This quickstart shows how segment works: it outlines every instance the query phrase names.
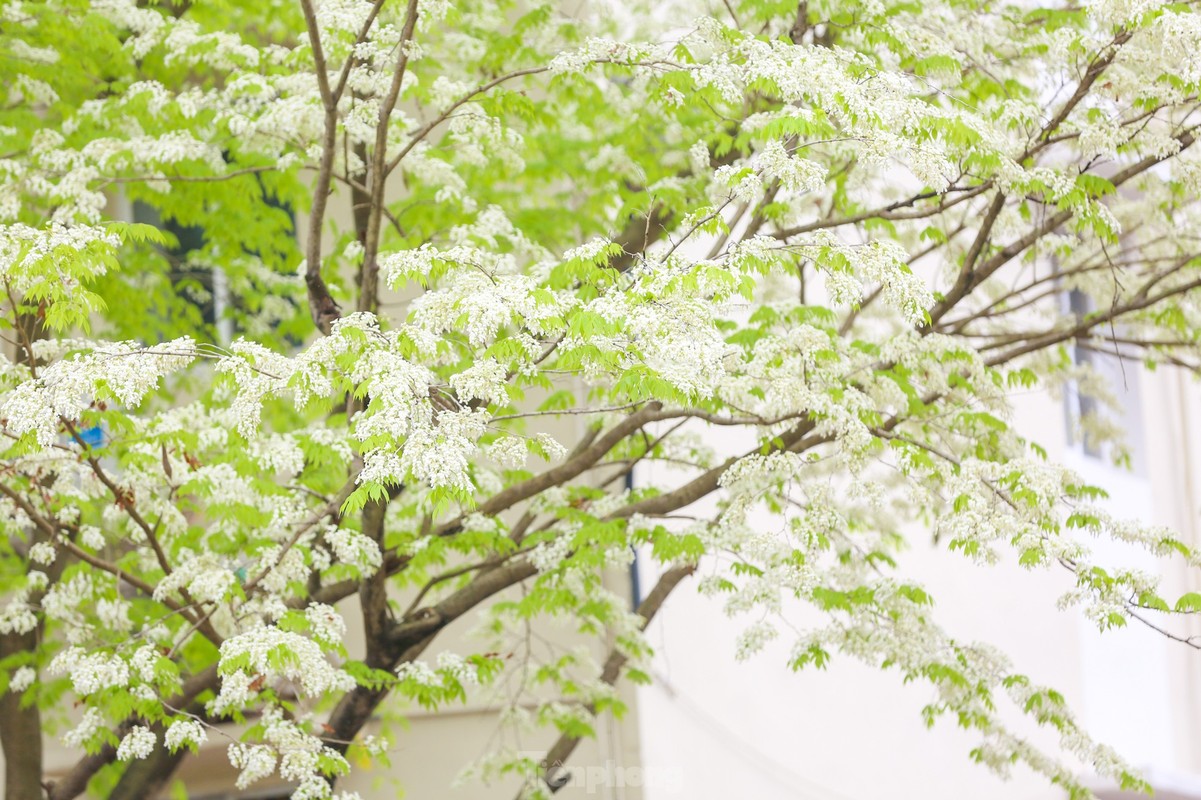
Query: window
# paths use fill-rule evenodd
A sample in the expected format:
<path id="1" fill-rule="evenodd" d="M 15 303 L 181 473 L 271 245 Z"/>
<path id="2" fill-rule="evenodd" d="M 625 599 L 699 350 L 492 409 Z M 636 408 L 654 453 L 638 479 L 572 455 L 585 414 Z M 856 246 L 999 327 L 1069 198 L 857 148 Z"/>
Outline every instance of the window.
<path id="1" fill-rule="evenodd" d="M 134 202 L 132 215 L 134 222 L 148 224 L 172 234 L 179 246 L 163 250 L 171 265 L 170 278 L 178 294 L 190 300 L 199 311 L 204 324 L 215 328 L 218 343 L 227 344 L 233 339 L 233 321 L 229 316 L 230 296 L 225 273 L 220 267 L 205 266 L 190 258 L 191 254 L 201 250 L 206 244 L 204 229 L 198 226 L 185 226 L 171 219 L 164 220 L 154 207 L 142 202 Z"/>
<path id="2" fill-rule="evenodd" d="M 295 245 L 296 217 L 291 205 L 277 198 L 256 174 L 257 188 L 251 188 L 242 199 L 250 201 L 252 207 L 241 227 L 218 231 L 211 223 L 185 225 L 151 202 L 133 200 L 127 215 L 133 222 L 147 224 L 169 233 L 176 241 L 176 246 L 159 249 L 168 262 L 167 276 L 172 293 L 189 301 L 195 313 L 186 315 L 191 319 L 178 320 L 190 334 L 202 326 L 218 344 L 228 344 L 241 330 L 238 320 L 263 310 L 254 305 L 259 298 L 267 297 L 277 304 L 273 312 L 281 320 L 299 307 L 294 299 L 261 288 L 246 292 L 245 285 L 256 285 L 263 279 L 239 264 L 238 254 L 244 254 L 262 262 L 267 271 L 294 270 L 296 256 L 279 252 L 261 253 L 249 248 L 241 233 L 249 225 L 267 225 L 277 236 L 281 234 Z M 222 252 L 221 262 L 227 269 L 204 261 L 204 254 Z M 298 344 L 287 332 L 282 338 L 293 345 Z M 170 329 L 174 323 L 164 320 Z"/>
<path id="3" fill-rule="evenodd" d="M 1140 361 L 1123 357 L 1121 344 L 1104 342 L 1104 331 L 1099 330 L 1089 341 L 1079 340 L 1072 345 L 1072 357 L 1076 365 L 1090 369 L 1104 385 L 1107 393 L 1117 400 L 1118 408 L 1114 408 L 1080 386 L 1079 381 L 1072 381 L 1065 389 L 1065 421 L 1069 443 L 1079 448 L 1088 457 L 1108 460 L 1116 455 L 1112 444 L 1098 442 L 1082 432 L 1082 420 L 1098 419 L 1121 429 L 1123 443 L 1129 455 L 1129 466 L 1136 475 L 1146 475 L 1146 469 L 1141 397 L 1139 383 Z M 1078 320 L 1097 310 L 1091 297 L 1074 288 L 1066 294 L 1067 311 Z"/>

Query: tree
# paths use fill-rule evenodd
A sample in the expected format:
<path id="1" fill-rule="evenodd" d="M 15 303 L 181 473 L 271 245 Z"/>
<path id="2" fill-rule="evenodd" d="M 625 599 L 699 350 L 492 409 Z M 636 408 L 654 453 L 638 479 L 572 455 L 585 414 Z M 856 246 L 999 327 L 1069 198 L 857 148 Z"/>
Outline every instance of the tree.
<path id="1" fill-rule="evenodd" d="M 1089 558 L 1089 537 L 1120 537 L 1168 558 L 1199 559 L 1173 535 L 1098 511 L 1098 494 L 1008 424 L 1009 392 L 1088 380 L 1087 352 L 1196 370 L 1201 281 L 1195 236 L 1201 165 L 1195 155 L 1201 22 L 1189 5 L 1152 2 L 1006 4 L 989 0 L 634 3 L 577 11 L 528 2 L 7 0 L 1 4 L 0 257 L 8 350 L 1 377 L 0 718 L 9 800 L 76 798 L 89 786 L 111 797 L 150 797 L 221 720 L 251 721 L 229 752 L 245 786 L 279 769 L 308 798 L 332 796 L 349 750 L 379 751 L 359 730 L 389 696 L 441 708 L 507 669 L 497 651 L 439 652 L 439 635 L 453 620 L 479 612 L 499 642 L 542 615 L 573 619 L 584 633 L 616 632 L 616 648 L 603 666 L 560 663 L 528 673 L 570 701 L 544 706 L 537 720 L 562 732 L 546 762 L 565 761 L 596 715 L 622 710 L 611 688 L 621 677 L 644 680 L 642 626 L 701 563 L 699 588 L 756 617 L 737 646 L 746 655 L 774 636 L 784 597 L 810 602 L 829 622 L 801 633 L 791 666 L 823 665 L 839 651 L 935 686 L 939 700 L 926 709 L 980 733 L 975 758 L 998 770 L 1021 760 L 1081 796 L 1074 774 L 1001 722 L 1006 702 L 1061 734 L 1064 749 L 1129 787 L 1140 779 L 1081 731 L 1059 695 L 1015 672 L 988 649 L 950 638 L 936 626 L 930 595 L 892 567 L 896 548 L 918 534 L 986 563 L 1012 550 L 1028 568 L 1064 569 L 1073 599 L 1103 628 L 1201 609 L 1201 597 L 1165 598 L 1142 572 L 1103 570 Z M 663 570 L 637 614 L 600 584 L 604 569 L 627 564 L 637 547 Z M 52 783 L 42 776 L 42 728 L 81 750 L 77 765 Z M 746 452 L 721 459 L 703 445 L 707 425 L 738 429 Z M 350 658 L 338 609 L 359 605 L 367 651 Z M 489 769 L 530 769 L 529 795 L 550 791 L 530 762 L 499 755 Z M 682 467 L 660 486 L 638 469 L 653 461 Z M 1097 442 L 1113 435 L 1100 412 L 1081 421 Z M 747 524 L 766 509 L 779 536 Z M 81 705 L 81 720 L 63 720 L 67 697 Z M 156 226 L 133 221 L 130 207 L 152 211 Z"/>

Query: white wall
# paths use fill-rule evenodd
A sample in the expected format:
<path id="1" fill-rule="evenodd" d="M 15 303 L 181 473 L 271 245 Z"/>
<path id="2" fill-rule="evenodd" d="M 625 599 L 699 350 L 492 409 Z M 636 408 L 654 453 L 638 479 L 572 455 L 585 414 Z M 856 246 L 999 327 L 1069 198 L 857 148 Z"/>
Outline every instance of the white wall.
<path id="1" fill-rule="evenodd" d="M 1007 782 L 967 758 L 975 739 L 946 719 L 927 731 L 919 713 L 932 691 L 840 657 L 824 671 L 791 672 L 786 666 L 789 643 L 782 640 L 747 663 L 734 662 L 734 639 L 745 623 L 723 617 L 720 605 L 684 588 L 674 594 L 650 631 L 659 685 L 638 690 L 644 768 L 679 776 L 674 785 L 646 790 L 648 800 L 684 797 L 696 800 L 742 797 L 827 800 L 1057 798 L 1064 794 L 1039 776 L 1018 768 Z M 935 618 L 953 635 L 993 643 L 1012 658 L 1016 670 L 1062 691 L 1092 734 L 1113 746 L 1157 783 L 1183 786 L 1185 798 L 1200 781 L 1190 770 L 1201 769 L 1197 720 L 1201 716 L 1195 652 L 1139 625 L 1101 635 L 1076 611 L 1058 611 L 1055 600 L 1074 582 L 1067 570 L 1029 572 L 1010 562 L 986 569 L 934 547 L 920 533 L 900 560 L 901 572 L 923 584 L 936 599 Z M 1039 393 L 1016 398 L 1014 419 L 1019 428 L 1090 481 L 1109 490 L 1111 512 L 1177 527 L 1187 541 L 1197 541 L 1193 497 L 1200 487 L 1182 482 L 1191 448 L 1199 445 L 1196 432 L 1181 432 L 1184 420 L 1201 429 L 1201 396 L 1192 385 L 1178 392 L 1180 376 L 1170 372 L 1141 376 L 1147 464 L 1143 477 L 1119 471 L 1081 453 L 1066 441 L 1061 401 Z M 1156 561 L 1119 546 L 1096 543 L 1097 557 L 1157 570 Z M 1182 568 L 1166 577 L 1167 595 L 1197 579 Z M 738 448 L 727 431 L 714 431 L 712 442 L 719 450 Z"/>

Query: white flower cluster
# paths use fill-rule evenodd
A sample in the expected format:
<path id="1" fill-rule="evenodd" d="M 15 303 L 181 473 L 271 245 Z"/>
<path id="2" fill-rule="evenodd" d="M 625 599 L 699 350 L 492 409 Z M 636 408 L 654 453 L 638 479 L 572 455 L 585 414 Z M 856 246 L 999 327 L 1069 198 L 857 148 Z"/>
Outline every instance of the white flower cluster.
<path id="1" fill-rule="evenodd" d="M 566 299 L 549 292 L 529 275 L 487 275 L 475 270 L 467 271 L 461 269 L 455 271 L 438 289 L 427 292 L 413 302 L 411 308 L 415 324 L 436 336 L 460 328 L 460 318 L 467 320 L 462 329 L 473 347 L 484 347 L 493 342 L 502 328 L 517 320 L 535 336 L 547 333 L 546 323 L 562 315 Z"/>
<path id="2" fill-rule="evenodd" d="M 506 436 L 496 440 L 486 450 L 488 456 L 503 468 L 518 469 L 524 466 L 529 454 L 528 446 L 523 438 L 516 436 Z"/>
<path id="3" fill-rule="evenodd" d="M 504 404 L 508 398 L 505 388 L 507 381 L 507 370 L 493 358 L 477 360 L 472 366 L 450 377 L 450 384 L 460 402 L 468 402 L 474 400 L 482 400 L 486 402 Z"/>
<path id="4" fill-rule="evenodd" d="M 594 37 L 588 39 L 582 47 L 576 50 L 562 52 L 555 56 L 548 65 L 553 75 L 569 75 L 582 73 L 591 65 L 601 60 L 623 63 L 634 63 L 645 54 L 642 50 L 625 42 L 614 40 L 608 40 Z"/>
<path id="5" fill-rule="evenodd" d="M 97 582 L 92 574 L 79 573 L 50 587 L 42 599 L 41 605 L 43 613 L 49 618 L 64 623 L 71 631 L 72 637 L 86 631 L 85 613 L 89 603 L 93 601 L 97 593 Z"/>
<path id="6" fill-rule="evenodd" d="M 121 761 L 127 761 L 135 759 L 143 759 L 149 756 L 157 742 L 157 736 L 146 726 L 138 725 L 133 727 L 120 743 L 117 750 L 117 758 Z"/>
<path id="7" fill-rule="evenodd" d="M 260 744 L 246 744 L 234 742 L 230 745 L 227 752 L 231 765 L 240 770 L 236 783 L 237 788 L 245 789 L 254 783 L 274 773 L 278 760 L 274 750 L 268 746 Z"/>
<path id="8" fill-rule="evenodd" d="M 34 593 L 44 585 L 45 573 L 36 570 L 30 577 L 34 574 L 41 576 L 43 580 L 40 586 L 31 581 L 24 587 L 15 592 L 0 611 L 0 633 L 7 634 L 24 634 L 34 630 L 37 626 L 38 622 L 32 602 Z"/>
<path id="9" fill-rule="evenodd" d="M 184 747 L 197 748 L 204 744 L 207 740 L 207 733 L 203 724 L 196 719 L 180 719 L 172 723 L 167 729 L 164 736 L 164 744 L 172 753 Z"/>
<path id="10" fill-rule="evenodd" d="M 57 552 L 55 546 L 50 542 L 40 542 L 35 544 L 30 548 L 28 556 L 31 562 L 45 566 L 52 564 L 56 558 Z"/>
<path id="11" fill-rule="evenodd" d="M 221 691 L 209 704 L 211 713 L 222 715 L 243 707 L 254 697 L 256 680 L 261 687 L 263 679 L 282 680 L 293 683 L 310 699 L 347 691 L 355 687 L 354 679 L 347 673 L 333 666 L 318 643 L 306 637 L 272 626 L 260 626 L 227 639 L 222 643 L 219 668 L 223 678 Z"/>
<path id="12" fill-rule="evenodd" d="M 1146 15 L 1162 6 L 1162 2 L 1158 0 L 1096 0 L 1087 4 L 1089 15 L 1095 19 L 1098 23 L 1105 27 L 1134 26 L 1138 25 Z"/>
<path id="13" fill-rule="evenodd" d="M 84 748 L 90 745 L 96 737 L 104 728 L 105 720 L 98 708 L 88 707 L 84 711 L 80 722 L 72 729 L 63 735 L 62 742 L 69 747 L 76 748 Z"/>
<path id="14" fill-rule="evenodd" d="M 118 237 L 103 227 L 55 223 L 41 229 L 22 224 L 0 225 L 0 276 L 11 282 L 13 291 L 24 293 L 43 288 L 44 282 L 57 281 L 68 287 L 77 287 L 80 283 L 105 274 L 110 263 L 105 257 L 111 254 L 119 243 Z"/>
<path id="15" fill-rule="evenodd" d="M 410 433 L 398 464 L 403 474 L 410 474 L 434 487 L 447 487 L 466 492 L 470 489 L 471 458 L 478 449 L 477 442 L 486 430 L 487 414 L 481 410 L 439 411 L 436 426 L 416 430 Z M 364 476 L 374 467 L 379 468 L 375 453 L 369 453 L 365 458 Z M 394 463 L 388 460 L 386 468 L 395 475 Z"/>
<path id="16" fill-rule="evenodd" d="M 0 415 L 6 419 L 8 431 L 17 436 L 33 433 L 42 447 L 51 447 L 58 438 L 60 419 L 75 421 L 96 399 L 111 398 L 129 407 L 137 407 L 146 395 L 157 387 L 162 378 L 186 367 L 195 358 L 194 343 L 188 337 L 144 348 L 128 343 L 96 346 L 91 352 L 53 363 L 43 368 L 37 378 L 25 381 L 6 394 L 0 405 Z"/>
<path id="17" fill-rule="evenodd" d="M 918 324 L 924 321 L 927 311 L 933 304 L 933 294 L 923 279 L 907 267 L 908 253 L 898 243 L 887 241 L 875 241 L 865 245 L 847 245 L 837 240 L 832 233 L 824 231 L 815 235 L 814 244 L 818 249 L 817 264 L 824 269 L 827 289 L 834 303 L 857 305 L 863 299 L 863 282 L 877 282 L 881 287 L 884 300 L 892 307 L 898 309 L 910 324 Z"/>
<path id="18" fill-rule="evenodd" d="M 571 542 L 568 536 L 564 535 L 547 542 L 539 543 L 530 553 L 528 557 L 533 565 L 541 572 L 549 572 L 559 567 L 569 556 L 571 552 Z"/>
<path id="19" fill-rule="evenodd" d="M 8 690 L 17 693 L 23 692 L 35 683 L 37 676 L 36 670 L 29 666 L 23 666 L 15 670 L 9 681 Z"/>
<path id="20" fill-rule="evenodd" d="M 308 606 L 305 610 L 305 618 L 309 625 L 309 631 L 313 638 L 320 643 L 327 646 L 339 646 L 346 632 L 346 624 L 340 614 L 331 606 L 319 603 L 315 603 Z"/>
<path id="21" fill-rule="evenodd" d="M 204 552 L 197 554 L 185 551 L 181 555 L 172 573 L 164 577 L 155 587 L 154 598 L 161 600 L 180 590 L 186 590 L 197 602 L 218 603 L 224 600 L 237 581 L 234 574 L 221 557 L 214 553 Z"/>
<path id="22" fill-rule="evenodd" d="M 766 620 L 761 620 L 747 628 L 739 635 L 737 643 L 736 658 L 741 661 L 762 650 L 769 642 L 778 637 L 778 631 L 772 623 Z"/>
<path id="23" fill-rule="evenodd" d="M 342 792 L 334 795 L 326 776 L 346 774 L 350 766 L 341 754 L 324 744 L 320 738 L 305 731 L 299 723 L 285 718 L 281 709 L 269 708 L 263 714 L 262 723 L 263 729 L 262 742 L 233 742 L 227 752 L 231 765 L 240 771 L 235 785 L 242 790 L 278 771 L 281 779 L 297 785 L 291 796 L 300 800 L 358 800 L 358 794 Z"/>
<path id="24" fill-rule="evenodd" d="M 369 537 L 357 531 L 341 528 L 331 527 L 324 533 L 324 540 L 329 545 L 339 562 L 356 567 L 365 576 L 372 574 L 382 565 L 382 558 L 378 545 Z"/>
<path id="25" fill-rule="evenodd" d="M 756 166 L 767 180 L 778 181 L 787 192 L 816 192 L 825 187 L 826 169 L 817 162 L 795 156 L 787 151 L 783 142 L 773 139 L 757 152 L 755 159 Z"/>
<path id="26" fill-rule="evenodd" d="M 119 655 L 99 651 L 89 652 L 78 646 L 72 646 L 63 650 L 52 660 L 47 669 L 51 675 L 69 675 L 74 691 L 82 697 L 110 688 L 122 688 L 130 685 L 131 673 L 127 661 Z"/>

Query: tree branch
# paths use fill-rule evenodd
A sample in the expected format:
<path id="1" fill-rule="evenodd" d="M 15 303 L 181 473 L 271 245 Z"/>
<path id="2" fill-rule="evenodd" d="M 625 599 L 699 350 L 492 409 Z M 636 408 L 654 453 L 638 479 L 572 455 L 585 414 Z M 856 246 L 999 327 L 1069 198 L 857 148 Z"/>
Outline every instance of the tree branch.
<path id="1" fill-rule="evenodd" d="M 642 618 L 641 629 L 645 630 L 673 590 L 687 577 L 695 572 L 695 565 L 688 564 L 671 568 L 662 574 L 653 589 L 638 607 L 637 612 Z M 553 794 L 565 785 L 560 770 L 579 744 L 580 738 L 563 733 L 547 752 L 542 764 L 542 780 Z M 614 648 L 610 653 L 604 665 L 600 678 L 601 682 L 611 686 L 615 685 L 627 660 L 625 654 Z M 595 714 L 595 704 L 589 703 L 586 707 L 590 714 Z"/>

